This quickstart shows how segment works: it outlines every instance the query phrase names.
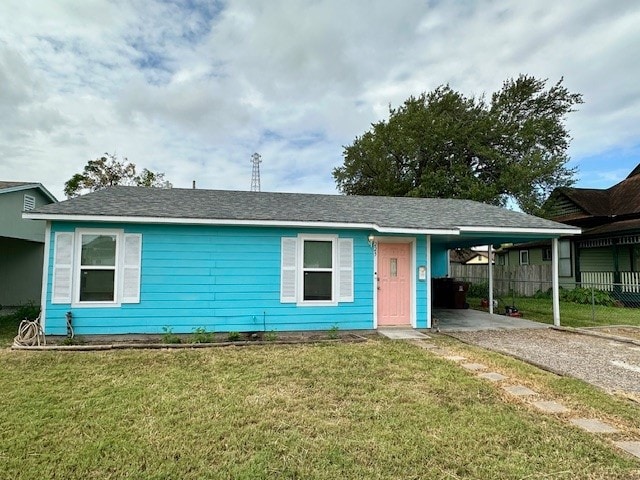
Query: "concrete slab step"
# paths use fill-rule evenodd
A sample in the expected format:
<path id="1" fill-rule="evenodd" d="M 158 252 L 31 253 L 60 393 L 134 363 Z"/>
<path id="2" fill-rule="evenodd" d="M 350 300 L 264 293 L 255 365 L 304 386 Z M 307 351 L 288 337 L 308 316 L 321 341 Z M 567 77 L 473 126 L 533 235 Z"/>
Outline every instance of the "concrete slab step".
<path id="1" fill-rule="evenodd" d="M 485 372 L 487 373 L 483 373 L 479 374 L 479 377 L 488 380 L 495 382 L 506 380 L 507 378 L 506 376 L 496 372 Z"/>
<path id="2" fill-rule="evenodd" d="M 618 447 L 636 457 L 640 458 L 640 441 L 618 441 L 613 443 Z"/>
<path id="3" fill-rule="evenodd" d="M 570 412 L 570 409 L 563 405 L 557 402 L 553 401 L 537 401 L 532 404 L 541 411 L 545 413 L 566 413 Z"/>
<path id="4" fill-rule="evenodd" d="M 538 393 L 524 386 L 520 385 L 513 386 L 508 386 L 504 388 L 507 392 L 513 395 L 522 397 L 529 396 L 533 396 L 538 395 Z"/>
<path id="5" fill-rule="evenodd" d="M 591 433 L 602 433 L 606 434 L 619 432 L 618 429 L 606 423 L 596 419 L 580 418 L 570 419 L 571 423 Z"/>
<path id="6" fill-rule="evenodd" d="M 461 356 L 457 355 L 450 355 L 445 357 L 448 360 L 458 362 L 466 360 L 466 357 Z"/>
<path id="7" fill-rule="evenodd" d="M 488 369 L 485 365 L 478 363 L 464 363 L 460 365 L 466 369 L 472 371 L 476 371 Z"/>

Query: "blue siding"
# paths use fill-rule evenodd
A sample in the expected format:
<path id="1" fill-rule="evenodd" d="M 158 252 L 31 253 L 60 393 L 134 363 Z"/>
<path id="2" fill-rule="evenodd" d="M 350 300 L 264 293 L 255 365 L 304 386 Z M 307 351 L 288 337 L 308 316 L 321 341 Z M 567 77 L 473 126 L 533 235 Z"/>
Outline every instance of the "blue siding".
<path id="1" fill-rule="evenodd" d="M 51 233 L 53 239 L 56 232 L 73 231 L 77 228 L 111 228 L 142 234 L 141 303 L 102 308 L 73 307 L 69 304 L 51 304 L 53 256 L 53 240 L 49 253 L 49 272 L 47 276 L 46 334 L 61 335 L 66 334 L 65 313 L 72 310 L 74 329 L 78 335 L 140 333 L 163 333 L 163 327 L 171 327 L 174 333 L 192 333 L 198 326 L 214 332 L 240 331 L 265 331 L 326 330 L 336 325 L 341 329 L 373 329 L 373 250 L 367 242 L 368 231 L 348 230 L 305 230 L 269 228 L 165 225 L 93 224 L 53 222 Z M 300 233 L 335 234 L 342 238 L 354 238 L 354 302 L 340 303 L 336 306 L 312 307 L 280 302 L 281 237 L 286 236 L 295 237 Z M 417 237 L 415 271 L 417 327 L 426 328 L 426 281 L 418 279 L 418 266 L 427 264 L 425 237 Z"/>
<path id="2" fill-rule="evenodd" d="M 439 277 L 444 277 L 448 275 L 448 268 L 449 258 L 447 249 L 440 245 L 433 245 L 431 254 L 432 258 L 432 267 L 431 269 L 432 277 L 436 278 Z"/>

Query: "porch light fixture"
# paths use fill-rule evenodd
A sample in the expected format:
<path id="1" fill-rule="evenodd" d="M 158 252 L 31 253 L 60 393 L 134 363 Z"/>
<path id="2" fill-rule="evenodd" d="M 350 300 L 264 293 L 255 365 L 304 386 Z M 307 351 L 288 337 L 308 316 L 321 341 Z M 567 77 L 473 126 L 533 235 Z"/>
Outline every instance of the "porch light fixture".
<path id="1" fill-rule="evenodd" d="M 375 240 L 375 236 L 372 234 L 371 233 L 368 237 L 368 242 L 370 246 L 373 246 Z"/>

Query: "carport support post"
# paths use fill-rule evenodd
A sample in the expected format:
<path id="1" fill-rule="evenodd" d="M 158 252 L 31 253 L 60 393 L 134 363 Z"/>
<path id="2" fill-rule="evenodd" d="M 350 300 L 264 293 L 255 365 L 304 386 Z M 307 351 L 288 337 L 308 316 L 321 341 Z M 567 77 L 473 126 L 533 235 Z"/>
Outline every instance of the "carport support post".
<path id="1" fill-rule="evenodd" d="M 489 311 L 490 315 L 494 315 L 493 290 L 493 273 L 492 250 L 492 246 L 490 243 L 488 246 L 488 293 Z"/>
<path id="2" fill-rule="evenodd" d="M 560 318 L 559 295 L 559 272 L 558 249 L 558 238 L 552 238 L 552 292 L 553 314 L 553 320 L 554 326 L 560 326 Z"/>
<path id="3" fill-rule="evenodd" d="M 432 328 L 432 290 L 431 277 L 432 273 L 431 262 L 431 235 L 426 235 L 425 239 L 426 241 L 426 270 L 425 274 L 426 288 L 426 322 L 427 328 Z M 449 256 L 446 257 L 449 259 Z"/>

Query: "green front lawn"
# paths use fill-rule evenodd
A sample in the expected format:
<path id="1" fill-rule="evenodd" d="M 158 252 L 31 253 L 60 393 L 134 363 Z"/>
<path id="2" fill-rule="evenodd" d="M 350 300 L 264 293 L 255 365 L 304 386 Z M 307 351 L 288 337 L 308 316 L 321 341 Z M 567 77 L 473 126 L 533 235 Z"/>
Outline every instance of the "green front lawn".
<path id="1" fill-rule="evenodd" d="M 580 327 L 606 325 L 633 325 L 640 326 L 640 308 L 596 306 L 592 309 L 591 305 L 560 301 L 560 308 L 561 323 L 563 326 Z M 548 298 L 516 297 L 507 296 L 500 298 L 497 313 L 504 313 L 504 306 L 514 304 L 522 314 L 523 318 L 549 324 L 553 323 L 552 299 Z M 481 298 L 467 298 L 471 308 L 487 311 L 489 309 L 480 307 Z"/>
<path id="2" fill-rule="evenodd" d="M 0 478 L 25 479 L 58 478 L 62 479 L 121 478 L 148 479 L 259 478 L 319 479 L 368 478 L 380 479 L 459 478 L 490 479 L 559 478 L 632 478 L 640 463 L 617 451 L 605 441 L 505 397 L 496 386 L 409 343 L 375 340 L 366 343 L 293 346 L 263 346 L 193 350 L 85 352 L 0 352 Z M 638 408 L 583 385 L 572 394 L 577 381 L 553 376 L 548 388 L 565 390 L 571 399 L 592 397 L 624 418 L 638 418 Z M 514 360 L 488 353 L 494 366 L 514 370 Z M 448 339 L 435 340 L 458 348 L 478 352 Z M 535 369 L 541 380 L 553 375 Z"/>

